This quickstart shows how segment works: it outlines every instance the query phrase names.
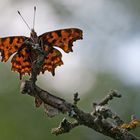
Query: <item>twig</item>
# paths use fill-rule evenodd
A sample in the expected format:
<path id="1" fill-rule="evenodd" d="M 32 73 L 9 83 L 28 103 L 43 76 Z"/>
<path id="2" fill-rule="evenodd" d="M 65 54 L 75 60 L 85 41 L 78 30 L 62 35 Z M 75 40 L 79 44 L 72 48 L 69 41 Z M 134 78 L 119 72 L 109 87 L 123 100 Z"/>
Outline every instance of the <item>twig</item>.
<path id="1" fill-rule="evenodd" d="M 121 93 L 120 95 L 116 90 L 110 90 L 110 92 L 103 100 L 98 103 L 98 104 L 102 106 L 108 104 L 108 102 L 114 98 L 115 97 L 120 98 L 121 97 Z"/>
<path id="2" fill-rule="evenodd" d="M 74 103 L 72 103 L 76 106 L 78 102 L 80 99 L 78 96 L 78 93 L 75 93 L 74 96 Z"/>
<path id="3" fill-rule="evenodd" d="M 55 128 L 52 129 L 52 134 L 59 135 L 61 134 L 71 132 L 69 131 L 76 127 L 80 125 L 79 124 L 77 121 L 73 122 L 72 123 L 67 120 L 64 118 L 62 121 L 62 123 L 61 121 L 59 127 Z"/>

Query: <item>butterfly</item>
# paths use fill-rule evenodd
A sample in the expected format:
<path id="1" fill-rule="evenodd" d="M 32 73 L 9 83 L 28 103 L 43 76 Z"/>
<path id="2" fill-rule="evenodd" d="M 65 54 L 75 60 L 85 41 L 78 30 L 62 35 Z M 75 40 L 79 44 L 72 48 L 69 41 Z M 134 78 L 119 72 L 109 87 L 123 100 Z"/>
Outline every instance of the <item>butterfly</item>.
<path id="1" fill-rule="evenodd" d="M 0 50 L 2 59 L 1 60 L 2 62 L 6 62 L 10 57 L 12 54 L 12 58 L 11 60 L 12 66 L 11 70 L 14 71 L 18 72 L 20 76 L 20 79 L 22 79 L 22 76 L 26 74 L 30 74 L 32 69 L 32 63 L 37 59 L 38 55 L 35 47 L 32 46 L 36 46 L 40 49 L 46 52 L 48 52 L 48 54 L 45 58 L 41 68 L 40 72 L 44 73 L 46 70 L 52 73 L 53 77 L 55 74 L 55 69 L 57 66 L 61 66 L 63 64 L 62 57 L 62 53 L 56 47 L 61 48 L 64 52 L 68 53 L 74 51 L 72 50 L 73 42 L 79 39 L 82 39 L 82 30 L 77 28 L 71 28 L 63 29 L 47 32 L 39 36 L 37 34 L 34 29 L 31 29 L 30 37 L 22 36 L 12 36 L 1 38 L 0 39 Z"/>

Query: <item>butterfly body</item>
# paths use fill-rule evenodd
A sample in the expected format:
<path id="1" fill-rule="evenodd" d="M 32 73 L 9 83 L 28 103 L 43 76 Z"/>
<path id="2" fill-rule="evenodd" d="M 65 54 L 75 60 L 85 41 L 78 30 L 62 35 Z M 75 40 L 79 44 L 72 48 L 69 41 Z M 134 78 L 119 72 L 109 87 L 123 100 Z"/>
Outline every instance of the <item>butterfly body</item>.
<path id="1" fill-rule="evenodd" d="M 13 71 L 17 71 L 20 75 L 20 79 L 21 79 L 23 75 L 27 73 L 30 74 L 32 69 L 31 67 L 33 62 L 37 59 L 38 55 L 38 51 L 42 50 L 41 51 L 47 54 L 44 60 L 44 62 L 41 69 L 40 68 L 40 72 L 44 73 L 46 70 L 50 71 L 54 76 L 55 72 L 55 68 L 58 66 L 61 66 L 63 63 L 62 59 L 62 55 L 60 51 L 58 49 L 54 48 L 54 46 L 60 48 L 65 52 L 68 53 L 74 51 L 72 50 L 73 42 L 79 39 L 82 39 L 82 30 L 75 28 L 69 28 L 67 29 L 62 29 L 45 33 L 39 36 L 37 36 L 37 34 L 34 30 L 34 29 L 31 30 L 30 37 L 20 36 L 12 36 L 8 37 L 0 38 L 0 50 L 2 58 L 1 61 L 5 62 L 9 59 L 12 54 L 14 54 L 11 61 L 12 65 L 12 69 Z"/>

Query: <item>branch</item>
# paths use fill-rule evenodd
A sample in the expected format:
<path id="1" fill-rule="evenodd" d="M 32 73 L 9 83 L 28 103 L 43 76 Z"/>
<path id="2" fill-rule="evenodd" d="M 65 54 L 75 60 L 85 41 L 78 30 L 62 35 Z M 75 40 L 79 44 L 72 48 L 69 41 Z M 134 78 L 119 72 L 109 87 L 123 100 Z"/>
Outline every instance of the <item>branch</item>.
<path id="1" fill-rule="evenodd" d="M 123 122 L 120 118 L 120 117 L 113 113 L 112 112 L 112 111 L 105 106 L 104 105 L 108 103 L 109 100 L 113 99 L 113 97 L 120 97 L 120 93 L 119 95 L 116 91 L 113 91 L 106 96 L 105 99 L 95 105 L 95 102 L 94 105 L 94 111 L 91 113 L 86 113 L 73 104 L 72 104 L 68 102 L 63 99 L 53 95 L 48 92 L 43 90 L 37 86 L 36 85 L 34 89 L 32 86 L 31 81 L 24 81 L 22 82 L 21 91 L 24 95 L 25 93 L 34 97 L 38 97 L 44 104 L 47 104 L 53 107 L 54 108 L 59 110 L 59 112 L 64 113 L 68 113 L 70 117 L 74 118 L 76 121 L 76 123 L 71 123 L 66 120 L 63 120 L 59 126 L 59 127 L 52 130 L 52 133 L 57 135 L 60 134 L 68 132 L 72 129 L 80 125 L 83 125 L 88 127 L 96 131 L 112 138 L 116 140 L 140 140 L 139 138 L 138 138 L 128 131 L 127 130 L 120 127 L 120 124 L 123 124 Z M 111 118 L 114 120 L 114 123 L 111 122 L 106 119 Z"/>

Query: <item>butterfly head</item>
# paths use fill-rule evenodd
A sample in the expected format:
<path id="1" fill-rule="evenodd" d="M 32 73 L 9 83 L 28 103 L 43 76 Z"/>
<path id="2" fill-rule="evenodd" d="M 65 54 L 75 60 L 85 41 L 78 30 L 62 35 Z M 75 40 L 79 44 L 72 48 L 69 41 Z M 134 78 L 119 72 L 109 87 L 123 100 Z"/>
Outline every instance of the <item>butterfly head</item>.
<path id="1" fill-rule="evenodd" d="M 31 29 L 30 38 L 34 40 L 36 40 L 37 36 L 37 34 L 34 29 Z"/>

